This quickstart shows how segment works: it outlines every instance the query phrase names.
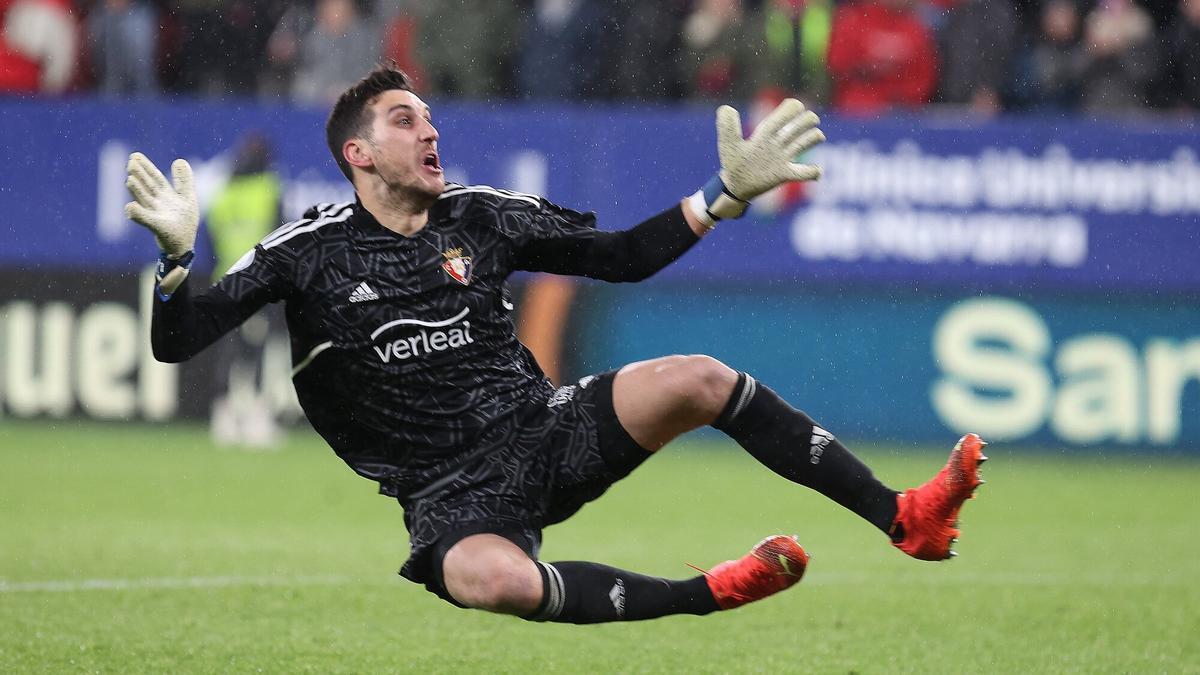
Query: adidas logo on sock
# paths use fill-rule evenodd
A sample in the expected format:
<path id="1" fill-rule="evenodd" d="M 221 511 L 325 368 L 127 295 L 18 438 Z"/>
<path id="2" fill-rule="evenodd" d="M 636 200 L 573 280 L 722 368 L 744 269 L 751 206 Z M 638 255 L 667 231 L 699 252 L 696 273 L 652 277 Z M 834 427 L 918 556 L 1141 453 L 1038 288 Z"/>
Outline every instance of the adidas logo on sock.
<path id="1" fill-rule="evenodd" d="M 624 583 L 622 579 L 617 578 L 614 586 L 610 589 L 609 598 L 613 605 L 618 618 L 624 618 L 626 605 L 626 592 Z"/>
<path id="2" fill-rule="evenodd" d="M 351 303 L 355 303 L 378 300 L 380 296 L 369 287 L 365 282 L 361 282 L 348 298 Z"/>
<path id="3" fill-rule="evenodd" d="M 815 465 L 819 463 L 825 448 L 834 438 L 831 433 L 818 426 L 814 426 L 810 442 L 810 462 Z"/>

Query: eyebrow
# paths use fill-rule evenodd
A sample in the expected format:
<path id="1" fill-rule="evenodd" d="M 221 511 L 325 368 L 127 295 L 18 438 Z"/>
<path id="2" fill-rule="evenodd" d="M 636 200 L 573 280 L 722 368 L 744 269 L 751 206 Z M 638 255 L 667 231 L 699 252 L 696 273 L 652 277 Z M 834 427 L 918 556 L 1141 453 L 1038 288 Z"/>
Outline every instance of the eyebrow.
<path id="1" fill-rule="evenodd" d="M 400 103 L 392 106 L 387 110 L 386 115 L 391 115 L 396 109 L 406 109 L 410 111 L 416 111 L 415 107 L 409 104 Z M 431 115 L 431 111 L 430 107 L 426 105 L 424 111 L 426 115 Z"/>

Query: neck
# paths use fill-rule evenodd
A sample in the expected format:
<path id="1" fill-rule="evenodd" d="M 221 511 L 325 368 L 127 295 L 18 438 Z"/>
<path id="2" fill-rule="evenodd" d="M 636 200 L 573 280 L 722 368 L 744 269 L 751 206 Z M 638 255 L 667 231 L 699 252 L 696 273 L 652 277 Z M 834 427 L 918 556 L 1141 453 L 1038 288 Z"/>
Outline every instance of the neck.
<path id="1" fill-rule="evenodd" d="M 404 236 L 412 236 L 424 228 L 428 221 L 428 211 L 437 198 L 422 194 L 396 191 L 381 181 L 373 181 L 358 189 L 358 196 L 363 205 L 383 227 Z"/>

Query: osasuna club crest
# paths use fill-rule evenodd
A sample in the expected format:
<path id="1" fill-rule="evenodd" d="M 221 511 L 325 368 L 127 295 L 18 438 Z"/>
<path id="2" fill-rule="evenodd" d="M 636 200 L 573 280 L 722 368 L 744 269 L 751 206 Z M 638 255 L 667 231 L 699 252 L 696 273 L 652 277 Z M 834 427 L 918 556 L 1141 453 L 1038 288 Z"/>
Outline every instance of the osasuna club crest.
<path id="1" fill-rule="evenodd" d="M 472 260 L 470 256 L 465 256 L 462 248 L 450 248 L 441 254 L 447 259 L 441 266 L 444 271 L 453 279 L 464 285 L 468 285 L 471 281 L 472 269 Z"/>

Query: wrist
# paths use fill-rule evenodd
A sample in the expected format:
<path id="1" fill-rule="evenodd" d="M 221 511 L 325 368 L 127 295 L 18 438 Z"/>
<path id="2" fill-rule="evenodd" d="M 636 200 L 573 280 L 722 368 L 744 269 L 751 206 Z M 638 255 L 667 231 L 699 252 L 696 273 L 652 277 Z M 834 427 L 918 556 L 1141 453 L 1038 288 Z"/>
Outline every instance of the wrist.
<path id="1" fill-rule="evenodd" d="M 692 196 L 682 198 L 679 205 L 685 221 L 695 236 L 701 238 L 712 232 L 716 226 L 716 222 L 711 219 L 703 210 L 699 210 L 692 202 Z"/>
<path id="2" fill-rule="evenodd" d="M 194 257 L 194 251 L 189 250 L 181 254 L 173 256 L 165 251 L 161 253 L 156 266 L 155 279 L 155 293 L 161 301 L 168 301 L 174 293 L 188 276 Z"/>
<path id="3" fill-rule="evenodd" d="M 709 229 L 715 226 L 716 222 L 724 219 L 741 217 L 749 206 L 749 202 L 737 196 L 729 188 L 718 172 L 699 190 L 686 199 L 697 217 Z"/>

